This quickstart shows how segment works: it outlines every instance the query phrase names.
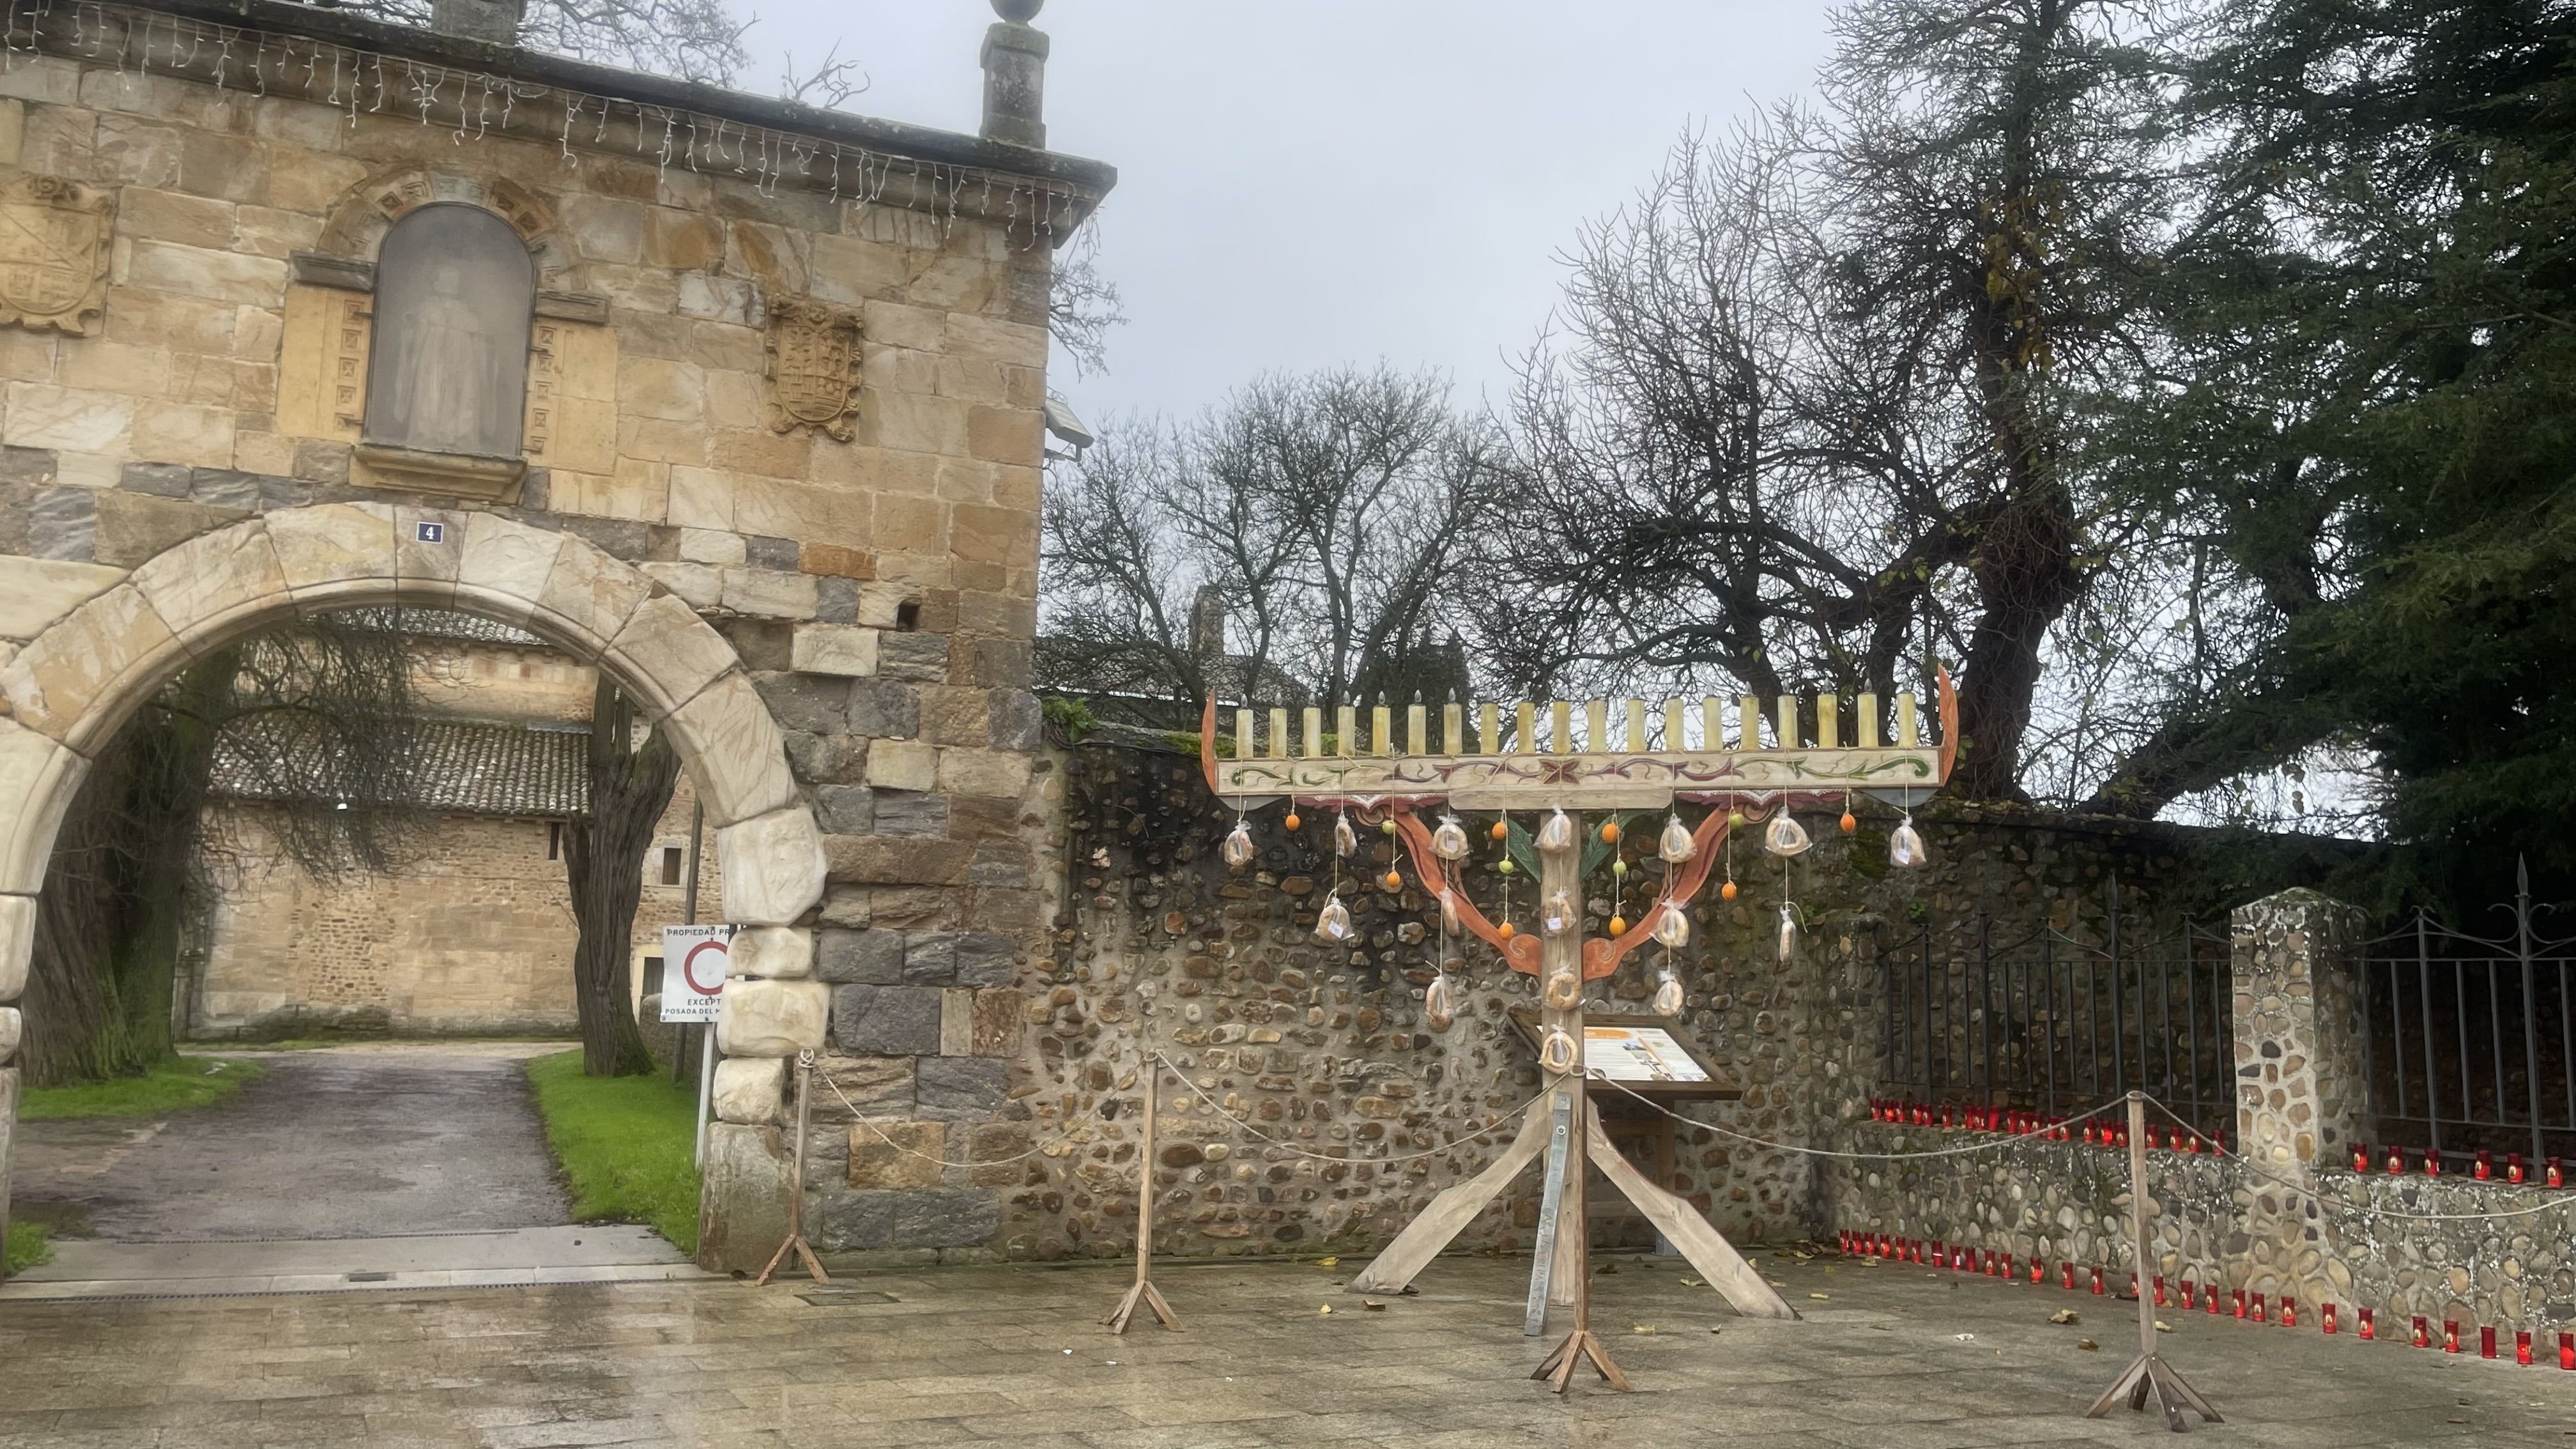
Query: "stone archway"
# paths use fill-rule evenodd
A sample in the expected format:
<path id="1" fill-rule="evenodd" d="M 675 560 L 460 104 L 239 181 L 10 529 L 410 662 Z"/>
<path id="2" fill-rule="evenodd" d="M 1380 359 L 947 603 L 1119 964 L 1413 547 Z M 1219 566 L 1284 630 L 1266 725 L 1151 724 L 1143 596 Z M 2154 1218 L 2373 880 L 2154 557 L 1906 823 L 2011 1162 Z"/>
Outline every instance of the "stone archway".
<path id="1" fill-rule="evenodd" d="M 724 919 L 743 927 L 717 1033 L 742 1088 L 775 1092 L 784 1081 L 783 1058 L 822 1044 L 829 989 L 811 980 L 811 934 L 794 924 L 820 901 L 826 875 L 822 838 L 790 772 L 780 732 L 729 643 L 673 593 L 581 538 L 482 513 L 368 501 L 278 510 L 179 542 L 58 619 L 0 664 L 0 1026 L 0 1222 L 5 1222 L 8 1150 L 16 1098 L 17 999 L 25 986 L 39 894 L 58 828 L 95 755 L 148 695 L 196 656 L 301 613 L 393 603 L 458 609 L 523 627 L 616 677 L 669 732 L 716 830 Z"/>

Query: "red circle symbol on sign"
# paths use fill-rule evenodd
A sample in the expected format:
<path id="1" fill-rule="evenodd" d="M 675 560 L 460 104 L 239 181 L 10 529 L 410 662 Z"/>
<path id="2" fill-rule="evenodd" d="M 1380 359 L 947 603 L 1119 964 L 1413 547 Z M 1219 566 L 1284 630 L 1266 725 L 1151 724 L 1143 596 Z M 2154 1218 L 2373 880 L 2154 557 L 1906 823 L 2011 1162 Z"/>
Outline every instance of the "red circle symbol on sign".
<path id="1" fill-rule="evenodd" d="M 682 960 L 682 976 L 689 988 L 699 996 L 714 996 L 720 994 L 728 963 L 727 943 L 720 940 L 705 940 L 692 946 Z M 712 979 L 701 978 L 701 970 L 712 971 Z"/>

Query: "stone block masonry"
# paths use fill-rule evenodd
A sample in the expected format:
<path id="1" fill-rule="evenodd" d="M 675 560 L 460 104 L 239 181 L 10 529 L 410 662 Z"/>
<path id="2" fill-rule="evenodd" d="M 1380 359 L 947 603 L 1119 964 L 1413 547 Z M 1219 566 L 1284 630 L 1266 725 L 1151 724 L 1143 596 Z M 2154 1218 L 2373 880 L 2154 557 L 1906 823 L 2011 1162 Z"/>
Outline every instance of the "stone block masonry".
<path id="1" fill-rule="evenodd" d="M 724 919 L 811 933 L 810 951 L 768 950 L 731 1033 L 738 1051 L 771 1055 L 900 1031 L 904 1112 L 996 1115 L 1012 1089 L 994 1076 L 1023 1047 L 1018 977 L 1040 953 L 1048 918 L 1029 663 L 1035 612 L 1046 289 L 1052 251 L 1115 181 L 1110 167 L 1021 145 L 791 107 L 307 7 L 103 6 L 33 16 L 1 83 L 0 166 L 45 183 L 5 205 L 66 203 L 75 263 L 96 263 L 99 304 L 56 325 L 0 322 L 0 925 L 31 914 L 61 809 L 127 709 L 179 657 L 317 608 L 421 602 L 493 615 L 621 678 L 679 745 L 705 802 Z M 516 432 L 515 459 L 387 446 L 368 398 L 387 236 L 431 206 L 479 207 L 526 244 L 535 277 L 524 418 L 479 417 L 476 438 Z M 708 1171 L 706 1261 L 736 1267 L 774 1248 L 786 1159 L 769 1073 L 736 1071 Z M 1000 1211 L 928 1198 L 874 1220 L 950 1244 Z M 848 933 L 931 940 L 884 984 L 853 979 Z M 885 1023 L 830 1019 L 835 994 L 859 987 L 928 994 Z M 412 101 L 468 77 L 497 102 L 469 126 L 426 115 Z M 0 930 L 0 1009 L 22 992 L 25 933 Z M 480 683 L 460 678 L 441 704 L 470 714 Z M 891 1103 L 893 1071 L 853 1097 Z"/>

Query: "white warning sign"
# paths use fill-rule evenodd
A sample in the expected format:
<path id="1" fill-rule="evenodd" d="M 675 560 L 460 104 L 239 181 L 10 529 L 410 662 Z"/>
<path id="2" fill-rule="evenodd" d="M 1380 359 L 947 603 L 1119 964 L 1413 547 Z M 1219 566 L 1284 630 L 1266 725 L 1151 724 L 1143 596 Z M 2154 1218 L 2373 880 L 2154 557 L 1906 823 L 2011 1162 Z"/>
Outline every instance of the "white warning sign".
<path id="1" fill-rule="evenodd" d="M 663 927 L 664 970 L 660 1020 L 665 1023 L 716 1021 L 721 991 L 728 972 L 729 944 L 736 928 L 731 923 Z"/>

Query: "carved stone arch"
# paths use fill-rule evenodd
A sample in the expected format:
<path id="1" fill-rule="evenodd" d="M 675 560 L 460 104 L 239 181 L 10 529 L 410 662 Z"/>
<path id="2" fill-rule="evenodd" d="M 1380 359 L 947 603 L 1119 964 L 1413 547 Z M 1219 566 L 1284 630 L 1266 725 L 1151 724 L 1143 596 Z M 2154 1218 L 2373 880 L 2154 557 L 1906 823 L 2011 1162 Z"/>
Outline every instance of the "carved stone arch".
<path id="1" fill-rule="evenodd" d="M 346 503 L 274 511 L 176 543 L 48 626 L 0 666 L 0 1026 L 14 1050 L 40 892 L 58 830 L 92 760 L 145 698 L 195 657 L 301 614 L 400 603 L 462 610 L 523 627 L 616 677 L 669 732 L 716 828 L 724 917 L 737 925 L 738 976 L 725 984 L 716 1037 L 731 1073 L 781 1087 L 786 1056 L 822 1046 L 831 988 L 809 978 L 814 945 L 797 922 L 821 901 L 827 871 L 822 837 L 787 765 L 782 735 L 730 644 L 684 603 L 638 570 L 581 539 L 486 513 L 380 503 Z M 711 1169 L 701 1208 L 711 1244 L 724 1243 L 733 1201 Z M 14 1074 L 0 1065 L 0 1204 L 5 1204 Z"/>
<path id="2" fill-rule="evenodd" d="M 510 225 L 530 247 L 541 290 L 573 291 L 579 262 L 557 222 L 552 203 L 539 193 L 509 178 L 488 178 L 403 165 L 379 172 L 350 187 L 330 212 L 315 249 L 328 256 L 371 265 L 391 224 L 422 206 L 438 202 L 464 203 L 488 210 Z"/>

